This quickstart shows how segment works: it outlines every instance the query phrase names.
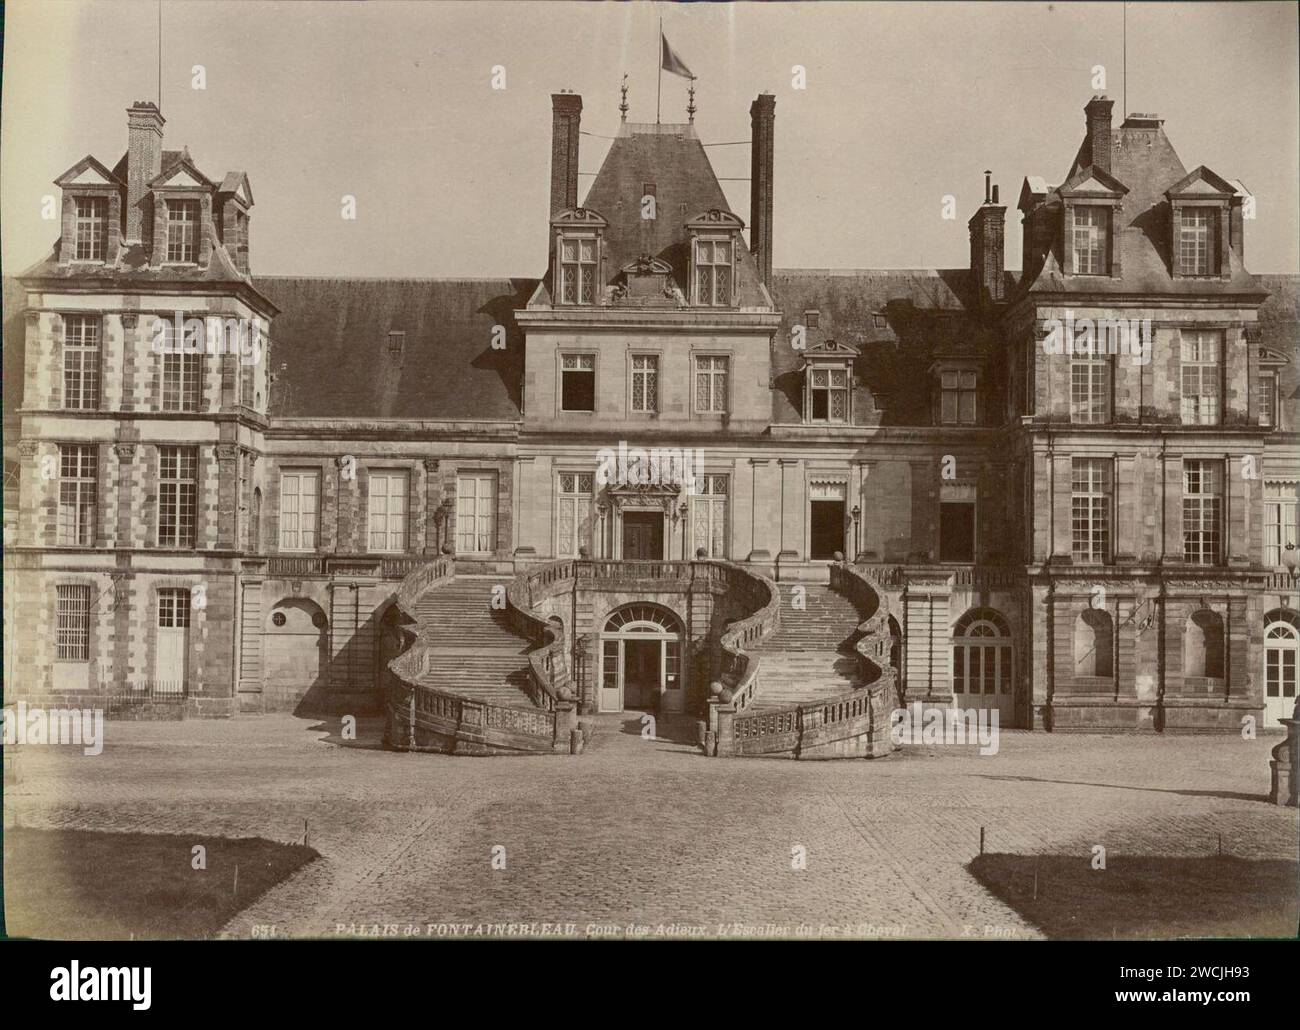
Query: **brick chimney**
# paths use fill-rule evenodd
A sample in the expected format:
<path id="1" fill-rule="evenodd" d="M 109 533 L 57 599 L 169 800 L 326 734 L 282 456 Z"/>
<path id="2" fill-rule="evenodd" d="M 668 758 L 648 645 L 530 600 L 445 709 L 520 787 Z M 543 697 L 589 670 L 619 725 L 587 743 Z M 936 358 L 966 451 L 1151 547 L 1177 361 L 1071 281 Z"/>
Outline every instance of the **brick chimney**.
<path id="1" fill-rule="evenodd" d="M 165 121 L 158 108 L 153 102 L 137 101 L 128 110 L 128 156 L 126 226 L 125 240 L 140 243 L 146 219 L 143 207 L 148 190 L 147 184 L 161 172 L 163 129 Z"/>
<path id="2" fill-rule="evenodd" d="M 582 107 L 581 96 L 568 91 L 552 94 L 553 112 L 553 133 L 551 163 L 551 197 L 550 212 L 551 216 L 564 209 L 577 207 L 577 194 L 580 119 Z"/>
<path id="3" fill-rule="evenodd" d="M 1005 300 L 1005 207 L 999 204 L 998 187 L 991 184 L 991 171 L 985 170 L 985 200 L 968 222 L 971 254 L 971 270 L 979 291 L 981 306 Z"/>
<path id="4" fill-rule="evenodd" d="M 770 288 L 772 277 L 772 235 L 775 97 L 771 94 L 759 94 L 750 108 L 752 137 L 751 154 L 751 186 L 750 249 L 755 257 L 762 280 Z"/>
<path id="5" fill-rule="evenodd" d="M 1111 173 L 1113 140 L 1112 133 L 1112 112 L 1113 102 L 1103 95 L 1098 95 L 1093 97 L 1085 107 L 1089 159 L 1092 167 Z"/>

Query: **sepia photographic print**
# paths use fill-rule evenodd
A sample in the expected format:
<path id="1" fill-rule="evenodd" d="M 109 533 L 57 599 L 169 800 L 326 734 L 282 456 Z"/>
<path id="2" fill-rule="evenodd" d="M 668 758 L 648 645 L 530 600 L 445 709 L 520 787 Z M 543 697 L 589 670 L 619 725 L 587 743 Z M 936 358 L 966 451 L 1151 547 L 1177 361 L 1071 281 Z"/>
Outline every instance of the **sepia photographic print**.
<path id="1" fill-rule="evenodd" d="M 421 950 L 367 947 L 377 941 L 867 941 L 873 976 L 942 968 L 992 978 L 1059 963 L 1064 941 L 1108 942 L 1083 1008 L 1238 1007 L 1294 992 L 1270 945 L 1297 936 L 1300 397 L 1300 103 L 1296 3 L 640 3 L 21 0 L 5 4 L 3 69 L 4 930 L 33 965 L 32 997 L 148 1010 L 181 980 L 186 951 L 143 943 L 227 940 L 228 976 L 265 976 L 251 941 L 279 941 L 276 965 L 312 941 L 322 965 L 393 961 L 418 993 Z"/>

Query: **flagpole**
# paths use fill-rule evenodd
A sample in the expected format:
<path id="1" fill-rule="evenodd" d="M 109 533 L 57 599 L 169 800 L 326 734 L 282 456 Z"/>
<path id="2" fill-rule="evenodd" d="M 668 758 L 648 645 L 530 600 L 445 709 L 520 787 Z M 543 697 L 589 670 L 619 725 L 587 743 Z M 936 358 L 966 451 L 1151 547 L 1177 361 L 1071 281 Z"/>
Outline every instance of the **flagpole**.
<path id="1" fill-rule="evenodd" d="M 657 89 L 656 110 L 656 124 L 660 124 L 660 107 L 662 80 L 663 52 L 663 46 L 662 17 L 660 19 L 660 34 L 661 38 Z"/>

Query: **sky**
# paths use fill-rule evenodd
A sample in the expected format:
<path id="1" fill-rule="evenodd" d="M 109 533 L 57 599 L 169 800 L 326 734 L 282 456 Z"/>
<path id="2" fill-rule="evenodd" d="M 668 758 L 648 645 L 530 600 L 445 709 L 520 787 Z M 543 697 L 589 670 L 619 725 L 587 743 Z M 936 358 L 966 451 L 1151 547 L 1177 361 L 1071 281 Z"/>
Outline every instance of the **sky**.
<path id="1" fill-rule="evenodd" d="M 1202 164 L 1247 186 L 1257 197 L 1257 219 L 1246 228 L 1247 265 L 1254 272 L 1300 273 L 1300 76 L 1296 3 L 1129 3 L 1125 84 L 1122 5 L 1115 3 L 838 3 L 802 4 L 287 2 L 276 0 L 163 0 L 161 81 L 166 148 L 186 146 L 209 178 L 244 169 L 252 186 L 251 256 L 254 274 L 409 277 L 537 276 L 545 266 L 552 93 L 568 88 L 584 96 L 580 169 L 595 173 L 617 128 L 620 78 L 629 73 L 631 121 L 655 121 L 658 19 L 674 49 L 697 77 L 697 129 L 706 145 L 749 140 L 749 104 L 760 91 L 775 93 L 774 263 L 778 268 L 962 267 L 970 260 L 966 220 L 983 198 L 983 169 L 991 169 L 1007 206 L 1007 264 L 1020 266 L 1018 190 L 1026 174 L 1061 182 L 1083 137 L 1085 102 L 1100 91 L 1129 111 L 1156 112 L 1188 170 Z M 4 274 L 16 274 L 46 254 L 59 229 L 41 213 L 53 179 L 90 152 L 111 167 L 126 149 L 126 109 L 133 100 L 158 98 L 157 0 L 10 0 L 5 9 L 3 104 L 0 120 L 0 217 Z M 749 146 L 709 148 L 732 209 L 749 217 Z M 662 119 L 685 121 L 686 80 L 663 75 Z M 342 218 L 344 196 L 356 197 L 356 219 Z M 942 217 L 947 195 L 956 198 L 956 218 Z M 805 89 L 794 88 L 794 66 L 805 69 Z M 1092 86 L 1097 65 L 1104 69 L 1105 89 Z M 498 65 L 506 88 L 492 88 Z"/>

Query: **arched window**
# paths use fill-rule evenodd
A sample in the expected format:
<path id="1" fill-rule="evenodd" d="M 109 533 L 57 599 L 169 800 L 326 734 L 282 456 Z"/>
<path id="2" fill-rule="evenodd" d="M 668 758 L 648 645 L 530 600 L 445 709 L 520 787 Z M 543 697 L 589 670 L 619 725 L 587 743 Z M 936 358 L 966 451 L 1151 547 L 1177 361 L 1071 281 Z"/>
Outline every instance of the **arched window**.
<path id="1" fill-rule="evenodd" d="M 952 661 L 954 698 L 981 695 L 1003 695 L 1009 698 L 1012 684 L 1012 641 L 1007 623 L 999 613 L 989 608 L 975 608 L 965 614 L 954 627 Z"/>
<path id="2" fill-rule="evenodd" d="M 1114 674 L 1113 654 L 1114 648 L 1113 624 L 1110 615 L 1105 611 L 1089 608 L 1079 614 L 1075 624 L 1074 645 L 1075 676 L 1112 678 Z"/>
<path id="3" fill-rule="evenodd" d="M 1294 710 L 1297 694 L 1297 668 L 1300 663 L 1300 614 L 1284 609 L 1274 609 L 1265 616 L 1264 644 L 1265 648 L 1264 689 L 1265 726 L 1277 726 L 1280 719 L 1289 718 Z"/>
<path id="4" fill-rule="evenodd" d="M 680 634 L 682 630 L 681 622 L 674 613 L 657 605 L 649 604 L 631 604 L 618 609 L 609 616 L 604 628 L 605 633 L 628 632 L 636 632 L 670 634 Z"/>
<path id="5" fill-rule="evenodd" d="M 1187 621 L 1184 639 L 1184 676 L 1216 679 L 1224 678 L 1224 639 L 1222 618 L 1210 609 L 1200 609 L 1192 614 Z"/>

